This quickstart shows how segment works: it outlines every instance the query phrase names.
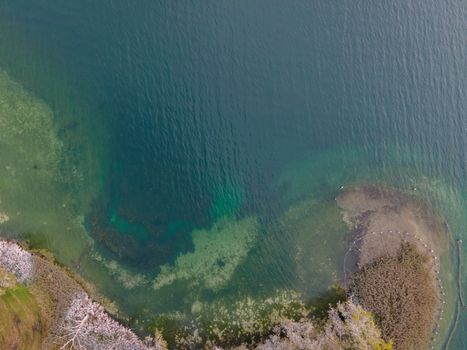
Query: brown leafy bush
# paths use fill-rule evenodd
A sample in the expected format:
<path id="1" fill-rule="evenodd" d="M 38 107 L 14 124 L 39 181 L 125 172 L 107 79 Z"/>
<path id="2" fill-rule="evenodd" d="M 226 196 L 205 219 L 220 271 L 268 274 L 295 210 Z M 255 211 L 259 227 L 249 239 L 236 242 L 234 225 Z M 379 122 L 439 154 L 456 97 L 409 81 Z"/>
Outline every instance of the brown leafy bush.
<path id="1" fill-rule="evenodd" d="M 430 336 L 435 324 L 435 319 L 438 302 L 438 292 L 435 286 L 434 280 L 427 265 L 427 257 L 417 251 L 413 245 L 404 245 L 396 257 L 383 257 L 377 261 L 365 266 L 353 276 L 350 289 L 352 293 L 363 306 L 371 312 L 375 314 L 379 321 L 384 339 L 394 341 L 394 349 L 425 349 L 429 347 Z"/>

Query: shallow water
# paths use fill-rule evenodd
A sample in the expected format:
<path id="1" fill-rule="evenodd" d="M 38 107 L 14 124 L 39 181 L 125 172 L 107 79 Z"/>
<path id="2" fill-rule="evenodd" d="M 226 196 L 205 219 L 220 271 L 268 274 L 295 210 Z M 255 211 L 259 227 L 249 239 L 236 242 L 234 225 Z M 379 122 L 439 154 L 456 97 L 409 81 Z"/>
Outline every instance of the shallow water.
<path id="1" fill-rule="evenodd" d="M 383 181 L 428 197 L 447 219 L 454 237 L 467 238 L 467 119 L 464 112 L 467 102 L 465 4 L 460 0 L 412 2 L 397 1 L 386 4 L 312 2 L 300 1 L 286 6 L 280 1 L 155 2 L 147 0 L 134 4 L 127 1 L 7 0 L 0 3 L 0 84 L 10 93 L 9 104 L 2 105 L 0 119 L 8 120 L 10 128 L 24 127 L 18 115 L 42 118 L 25 138 L 0 134 L 1 179 L 0 184 L 0 212 L 7 212 L 11 219 L 1 226 L 4 232 L 22 233 L 37 245 L 50 248 L 62 262 L 82 272 L 129 315 L 135 328 L 155 314 L 193 311 L 193 305 L 271 296 L 277 291 L 298 291 L 309 301 L 342 277 L 342 256 L 347 247 L 346 230 L 334 201 L 340 185 L 354 182 Z M 458 331 L 450 343 L 452 349 L 464 349 L 467 336 Z M 445 272 L 446 284 L 453 285 L 455 270 Z M 52 156 L 50 143 L 58 145 L 55 161 L 41 155 Z M 467 263 L 464 245 L 462 259 Z"/>

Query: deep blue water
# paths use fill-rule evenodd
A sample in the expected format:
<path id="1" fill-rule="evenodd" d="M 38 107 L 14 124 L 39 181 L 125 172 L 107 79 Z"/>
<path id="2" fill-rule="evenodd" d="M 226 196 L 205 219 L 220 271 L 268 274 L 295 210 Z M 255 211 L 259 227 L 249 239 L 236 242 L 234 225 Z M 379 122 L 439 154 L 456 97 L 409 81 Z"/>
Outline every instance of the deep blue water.
<path id="1" fill-rule="evenodd" d="M 452 187 L 464 216 L 451 218 L 458 235 L 466 237 L 467 151 L 467 8 L 465 0 L 427 1 L 340 2 L 332 1 L 139 1 L 3 0 L 0 4 L 0 20 L 5 30 L 0 35 L 0 66 L 57 110 L 66 109 L 60 85 L 80 96 L 80 103 L 91 107 L 82 113 L 83 123 L 99 149 L 95 156 L 103 171 L 97 180 L 102 185 L 85 214 L 85 227 L 97 243 L 96 249 L 109 259 L 115 259 L 132 270 L 155 275 L 160 265 L 174 262 L 177 256 L 194 250 L 191 231 L 208 227 L 225 214 L 239 218 L 256 214 L 266 230 L 277 225 L 277 220 L 297 199 L 311 195 L 298 186 L 300 194 L 290 194 L 295 188 L 286 171 L 308 179 L 313 197 L 324 202 L 332 199 L 340 182 L 374 179 L 404 184 L 421 177 L 442 179 Z M 296 284 L 291 277 L 266 277 L 261 262 L 238 273 L 249 281 L 262 280 L 271 285 Z M 108 290 L 110 296 L 137 309 L 137 292 L 133 300 L 125 300 L 121 293 Z M 466 343 L 465 334 L 458 333 L 458 350 Z M 284 261 L 268 267 L 281 271 L 288 266 Z M 265 234 L 266 240 L 273 241 L 278 234 Z M 307 161 L 313 164 L 305 167 L 293 166 Z M 440 204 L 448 195 L 436 194 Z M 248 283 L 239 284 L 248 291 Z"/>

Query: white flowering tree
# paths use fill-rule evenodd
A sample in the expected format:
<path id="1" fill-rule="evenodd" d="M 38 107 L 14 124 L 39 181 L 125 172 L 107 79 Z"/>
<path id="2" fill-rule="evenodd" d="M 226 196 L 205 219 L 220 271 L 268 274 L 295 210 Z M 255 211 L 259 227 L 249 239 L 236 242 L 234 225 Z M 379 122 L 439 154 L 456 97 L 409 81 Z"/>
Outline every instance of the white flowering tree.
<path id="1" fill-rule="evenodd" d="M 93 301 L 84 293 L 79 293 L 74 297 L 68 310 L 67 310 L 62 328 L 61 350 L 69 349 L 78 350 L 161 350 L 165 349 L 164 344 L 150 338 L 148 338 L 143 343 L 134 332 L 115 321 L 106 313 L 101 305 Z"/>
<path id="2" fill-rule="evenodd" d="M 28 283 L 32 281 L 34 273 L 34 267 L 32 255 L 17 244 L 13 242 L 1 240 L 0 243 L 0 267 L 9 272 L 13 274 L 16 278 L 18 282 L 23 283 Z"/>

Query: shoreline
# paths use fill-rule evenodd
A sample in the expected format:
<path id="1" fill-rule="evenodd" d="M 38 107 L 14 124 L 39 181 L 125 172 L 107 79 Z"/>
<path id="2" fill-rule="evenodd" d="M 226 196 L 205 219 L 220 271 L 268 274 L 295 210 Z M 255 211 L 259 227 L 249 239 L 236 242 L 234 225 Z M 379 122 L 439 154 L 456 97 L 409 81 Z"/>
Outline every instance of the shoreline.
<path id="1" fill-rule="evenodd" d="M 423 264 L 428 270 L 438 298 L 437 307 L 432 316 L 434 320 L 433 333 L 438 334 L 441 330 L 440 322 L 444 313 L 445 289 L 439 276 L 441 257 L 449 252 L 449 231 L 441 216 L 426 202 L 412 195 L 391 187 L 376 185 L 360 186 L 342 189 L 341 194 L 336 198 L 338 206 L 342 209 L 342 218 L 350 228 L 350 246 L 344 257 L 344 284 L 348 289 L 349 279 L 364 267 L 371 265 L 383 256 L 395 257 L 400 247 L 404 244 L 414 245 L 419 253 L 429 259 Z M 51 253 L 39 250 L 27 250 L 13 241 L 0 240 L 0 246 L 7 244 L 30 255 L 36 266 L 32 282 L 24 281 L 35 297 L 42 298 L 44 294 L 52 295 L 54 310 L 53 320 L 48 322 L 50 334 L 45 338 L 45 347 L 53 350 L 51 339 L 58 339 L 71 315 L 76 315 L 84 309 L 94 310 L 100 319 L 108 323 L 121 334 L 126 333 L 138 344 L 134 349 L 167 349 L 167 344 L 157 329 L 153 338 L 141 340 L 133 331 L 118 323 L 118 312 L 106 298 L 102 296 L 87 282 L 64 266 L 58 264 Z M 449 330 L 449 336 L 443 339 L 444 348 L 448 346 L 456 325 L 454 322 L 454 328 Z M 284 320 L 279 321 L 275 328 L 286 325 L 290 322 L 303 322 L 303 320 Z M 433 339 L 430 341 L 431 347 L 442 339 Z M 373 310 L 366 308 L 363 302 L 362 307 L 373 314 Z M 58 283 L 59 287 L 55 288 L 57 279 L 65 283 Z M 266 343 L 273 338 L 262 338 Z M 352 300 L 352 295 L 348 292 L 347 296 Z M 0 255 L 0 269 L 2 266 L 2 259 Z M 456 245 L 460 251 L 460 242 Z M 354 264 L 349 268 L 348 263 Z M 359 305 L 360 300 L 355 299 Z"/>
<path id="2" fill-rule="evenodd" d="M 450 324 L 449 323 L 448 335 L 443 343 L 442 348 L 444 350 L 449 350 L 451 340 L 456 332 L 457 326 L 459 322 L 462 309 L 467 309 L 467 307 L 463 299 L 462 282 L 462 242 L 461 238 L 456 240 L 457 274 L 456 284 L 457 290 L 456 297 L 456 301 L 454 313 L 454 316 Z"/>
<path id="3" fill-rule="evenodd" d="M 25 286 L 39 308 L 39 321 L 41 325 L 42 348 L 53 349 L 72 347 L 76 344 L 90 344 L 89 349 L 107 346 L 117 349 L 163 350 L 167 348 L 161 339 L 148 337 L 142 340 L 131 330 L 118 322 L 118 311 L 114 304 L 98 293 L 92 285 L 56 262 L 50 252 L 30 250 L 21 246 L 17 241 L 5 240 L 0 240 L 0 269 L 5 272 L 14 279 L 14 283 L 3 289 L 7 291 L 17 285 Z M 10 346 L 18 346 L 13 343 Z M 12 339 L 13 342 L 19 339 Z"/>

